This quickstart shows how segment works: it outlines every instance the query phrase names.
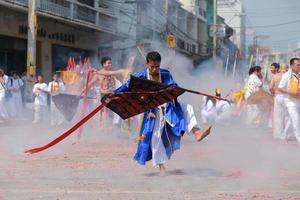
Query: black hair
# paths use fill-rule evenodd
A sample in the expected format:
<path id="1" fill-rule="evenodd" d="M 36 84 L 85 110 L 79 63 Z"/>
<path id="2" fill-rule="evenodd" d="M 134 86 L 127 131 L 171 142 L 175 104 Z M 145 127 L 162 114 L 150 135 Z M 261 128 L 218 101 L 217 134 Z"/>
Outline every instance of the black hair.
<path id="1" fill-rule="evenodd" d="M 44 80 L 44 75 L 40 74 L 38 74 L 37 77 L 39 76 L 43 78 Z"/>
<path id="2" fill-rule="evenodd" d="M 103 65 L 105 62 L 113 60 L 110 58 L 112 57 L 104 56 L 106 57 L 102 57 L 101 61 L 101 65 Z"/>
<path id="3" fill-rule="evenodd" d="M 255 71 L 261 71 L 261 67 L 259 66 L 252 66 L 249 70 L 249 75 L 253 74 Z"/>
<path id="4" fill-rule="evenodd" d="M 299 61 L 300 59 L 300 58 L 292 58 L 290 61 L 290 66 L 294 64 L 296 62 L 294 61 Z"/>
<path id="5" fill-rule="evenodd" d="M 280 66 L 279 63 L 275 63 L 275 62 L 270 65 L 273 66 L 274 66 L 276 70 L 279 70 Z"/>
<path id="6" fill-rule="evenodd" d="M 156 61 L 160 62 L 161 60 L 161 56 L 158 52 L 154 51 L 153 52 L 149 52 L 146 57 L 147 64 L 149 61 Z"/>

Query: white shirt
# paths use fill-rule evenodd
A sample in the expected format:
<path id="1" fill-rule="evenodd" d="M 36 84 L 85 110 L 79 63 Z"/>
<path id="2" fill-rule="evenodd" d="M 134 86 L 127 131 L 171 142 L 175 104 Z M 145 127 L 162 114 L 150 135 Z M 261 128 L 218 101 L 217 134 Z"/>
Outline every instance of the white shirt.
<path id="1" fill-rule="evenodd" d="M 256 74 L 251 74 L 248 79 L 246 87 L 247 87 L 247 91 L 245 95 L 245 97 L 247 100 L 249 96 L 253 93 L 259 91 L 260 87 L 262 87 L 262 83 L 263 84 L 261 80 L 260 80 Z"/>
<path id="2" fill-rule="evenodd" d="M 291 76 L 291 73 L 293 72 L 285 72 L 287 73 L 283 74 L 279 84 L 278 87 L 279 88 L 285 89 L 289 90 L 290 88 L 289 84 Z M 286 93 L 284 96 L 284 101 L 286 106 L 291 107 L 289 106 L 294 107 L 292 106 L 300 107 L 300 100 L 294 98 L 290 98 Z M 292 78 L 296 81 L 298 81 L 296 77 L 295 76 L 299 77 L 297 75 L 293 73 Z"/>
<path id="3" fill-rule="evenodd" d="M 39 94 L 35 96 L 35 101 L 33 102 L 37 105 L 39 105 L 46 106 L 47 104 L 47 94 L 48 88 L 46 83 L 36 83 L 33 88 L 33 92 L 34 94 L 38 93 Z"/>

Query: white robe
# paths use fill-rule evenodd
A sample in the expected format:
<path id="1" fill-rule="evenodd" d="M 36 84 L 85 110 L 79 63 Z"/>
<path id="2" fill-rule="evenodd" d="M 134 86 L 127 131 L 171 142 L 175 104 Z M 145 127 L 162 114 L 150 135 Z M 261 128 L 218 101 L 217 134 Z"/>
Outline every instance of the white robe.
<path id="1" fill-rule="evenodd" d="M 7 85 L 8 77 L 6 75 L 2 78 L 4 79 L 4 83 L 2 84 L 0 84 L 0 123 L 3 120 L 7 120 L 8 118 L 8 113 L 6 107 L 7 107 L 6 102 L 5 96 L 5 92 Z"/>
<path id="2" fill-rule="evenodd" d="M 253 93 L 259 91 L 259 90 L 262 86 L 263 83 L 262 82 L 258 77 L 256 74 L 251 74 L 248 79 L 246 87 L 247 87 L 247 91 L 245 95 L 245 99 L 247 100 L 250 96 Z M 252 125 L 254 123 L 258 123 L 260 119 L 260 111 L 257 105 L 253 104 L 248 104 L 247 106 L 246 121 L 248 125 Z"/>
<path id="3" fill-rule="evenodd" d="M 10 106 L 10 112 L 9 112 L 11 116 L 12 117 L 17 119 L 22 118 L 23 114 L 23 106 L 22 99 L 21 88 L 23 85 L 23 81 L 20 79 L 10 79 L 7 84 L 8 88 L 11 92 L 12 93 L 12 97 L 9 99 L 8 100 Z"/>
<path id="4" fill-rule="evenodd" d="M 152 156 L 153 166 L 159 165 L 160 164 L 164 164 L 168 159 L 164 145 L 162 140 L 161 137 L 162 132 L 166 122 L 165 121 L 161 113 L 158 112 L 156 118 L 155 125 L 152 136 L 151 144 Z M 184 104 L 180 103 L 185 119 L 186 123 L 186 130 L 185 130 L 190 136 L 192 131 L 193 127 L 197 128 L 201 128 L 200 127 L 197 123 L 193 108 L 192 106 L 188 104 Z"/>

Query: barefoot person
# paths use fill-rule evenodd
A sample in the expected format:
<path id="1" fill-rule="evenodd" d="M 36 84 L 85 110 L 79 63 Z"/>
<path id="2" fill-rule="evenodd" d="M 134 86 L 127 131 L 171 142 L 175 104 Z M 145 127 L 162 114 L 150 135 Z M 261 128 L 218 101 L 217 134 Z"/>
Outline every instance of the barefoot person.
<path id="1" fill-rule="evenodd" d="M 173 101 L 170 101 L 158 107 L 145 112 L 144 115 L 140 131 L 140 138 L 134 160 L 140 164 L 145 165 L 147 161 L 152 160 L 154 166 L 158 166 L 161 175 L 165 174 L 165 168 L 164 164 L 169 160 L 174 151 L 180 148 L 180 140 L 182 135 L 186 132 L 194 135 L 196 140 L 200 141 L 210 133 L 210 128 L 206 129 L 201 129 L 197 123 L 192 105 L 185 105 L 180 103 L 176 100 Z M 146 64 L 147 68 L 142 71 L 135 73 L 134 76 L 141 78 L 163 83 L 168 85 L 172 85 L 176 84 L 168 70 L 162 69 L 160 68 L 161 60 L 161 55 L 157 52 L 149 52 L 146 58 Z M 128 82 L 124 84 L 115 91 L 116 93 L 128 91 L 130 79 Z"/>
<path id="2" fill-rule="evenodd" d="M 288 71 L 288 66 L 285 64 L 281 64 L 279 69 L 279 73 L 274 74 L 271 81 L 269 88 L 269 89 L 271 93 L 274 97 L 273 119 L 273 137 L 275 138 L 284 139 L 286 138 L 284 130 L 285 126 L 286 112 L 286 108 L 284 104 L 284 94 L 278 90 L 278 86 L 283 75 L 285 73 Z"/>
<path id="3" fill-rule="evenodd" d="M 290 65 L 291 69 L 283 75 L 278 86 L 278 90 L 286 96 L 284 96 L 284 100 L 285 106 L 286 106 L 291 120 L 294 133 L 294 135 L 296 138 L 298 142 L 299 145 L 300 143 L 300 83 L 299 85 L 300 59 L 298 58 L 292 58 L 290 61 Z"/>

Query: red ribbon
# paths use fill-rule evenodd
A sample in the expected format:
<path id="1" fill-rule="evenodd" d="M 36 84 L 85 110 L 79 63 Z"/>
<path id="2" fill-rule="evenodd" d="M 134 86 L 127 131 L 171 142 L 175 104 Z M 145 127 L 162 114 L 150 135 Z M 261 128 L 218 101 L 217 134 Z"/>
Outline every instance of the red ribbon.
<path id="1" fill-rule="evenodd" d="M 32 154 L 40 152 L 45 150 L 55 145 L 67 137 L 76 130 L 89 120 L 91 118 L 103 108 L 103 104 L 100 104 L 99 106 L 95 108 L 92 112 L 87 115 L 77 123 L 71 128 L 61 135 L 49 143 L 41 147 L 36 148 L 27 150 L 23 153 L 27 153 Z"/>

